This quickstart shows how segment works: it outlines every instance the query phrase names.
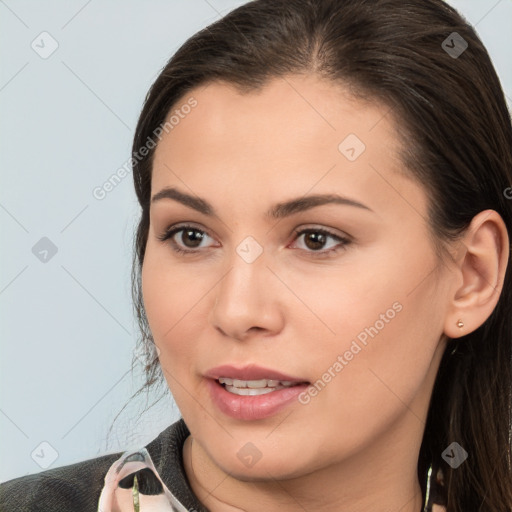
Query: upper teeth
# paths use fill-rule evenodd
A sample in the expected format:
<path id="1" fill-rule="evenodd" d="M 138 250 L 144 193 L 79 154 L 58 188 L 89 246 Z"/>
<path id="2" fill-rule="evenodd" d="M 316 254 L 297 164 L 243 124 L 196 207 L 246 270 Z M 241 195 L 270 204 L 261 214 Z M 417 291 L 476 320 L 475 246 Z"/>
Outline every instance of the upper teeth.
<path id="1" fill-rule="evenodd" d="M 220 384 L 224 384 L 238 388 L 250 388 L 254 389 L 270 387 L 272 388 L 281 387 L 288 387 L 293 385 L 294 383 L 290 381 L 283 381 L 266 379 L 254 380 L 243 380 L 227 378 L 222 378 L 222 377 L 218 379 Z"/>

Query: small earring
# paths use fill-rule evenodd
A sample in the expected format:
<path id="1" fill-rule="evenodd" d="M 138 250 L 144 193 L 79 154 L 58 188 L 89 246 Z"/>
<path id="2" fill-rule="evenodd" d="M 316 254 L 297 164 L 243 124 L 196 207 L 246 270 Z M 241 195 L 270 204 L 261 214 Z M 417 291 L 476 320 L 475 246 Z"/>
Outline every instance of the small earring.
<path id="1" fill-rule="evenodd" d="M 459 319 L 457 323 L 457 327 L 461 328 L 465 326 L 464 325 L 463 321 Z"/>

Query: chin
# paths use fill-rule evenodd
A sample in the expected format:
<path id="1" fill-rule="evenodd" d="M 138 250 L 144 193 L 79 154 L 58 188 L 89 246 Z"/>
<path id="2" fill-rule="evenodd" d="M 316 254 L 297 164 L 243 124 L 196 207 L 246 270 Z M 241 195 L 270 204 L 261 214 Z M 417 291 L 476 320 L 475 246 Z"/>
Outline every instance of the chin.
<path id="1" fill-rule="evenodd" d="M 318 460 L 311 459 L 308 457 L 297 458 L 301 450 L 290 448 L 289 453 L 283 453 L 283 450 L 278 448 L 265 448 L 264 451 L 271 451 L 266 456 L 263 452 L 260 459 L 252 461 L 248 460 L 244 462 L 242 452 L 241 461 L 238 456 L 239 451 L 235 457 L 227 457 L 226 455 L 231 450 L 226 450 L 220 453 L 210 452 L 214 463 L 224 472 L 241 481 L 261 482 L 275 480 L 288 480 L 304 476 L 313 471 L 321 465 Z"/>

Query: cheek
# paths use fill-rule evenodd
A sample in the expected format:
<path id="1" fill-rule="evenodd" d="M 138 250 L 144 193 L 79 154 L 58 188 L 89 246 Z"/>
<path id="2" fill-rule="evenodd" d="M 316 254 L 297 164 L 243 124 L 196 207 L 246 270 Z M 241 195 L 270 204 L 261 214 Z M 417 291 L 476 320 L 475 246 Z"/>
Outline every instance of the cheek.
<path id="1" fill-rule="evenodd" d="M 337 334 L 323 337 L 322 350 L 309 351 L 308 355 L 316 374 L 314 396 L 304 397 L 311 409 L 311 414 L 325 415 L 328 410 L 331 425 L 342 425 L 346 436 L 338 442 L 350 440 L 348 445 L 355 446 L 376 433 L 409 408 L 418 409 L 417 415 L 421 415 L 419 404 L 427 397 L 428 384 L 435 373 L 432 363 L 442 332 L 443 308 L 435 278 L 429 273 L 434 261 L 421 261 L 420 257 L 412 264 L 409 254 L 407 266 L 393 258 L 381 258 L 374 264 L 340 278 L 339 286 L 322 288 L 332 300 L 318 300 L 311 308 L 317 307 L 318 314 Z"/>
<path id="2" fill-rule="evenodd" d="M 288 287 L 295 294 L 284 301 L 287 308 L 285 314 L 291 329 L 298 333 L 293 337 L 299 343 L 303 343 L 305 352 L 323 366 L 338 355 L 349 349 L 353 340 L 358 338 L 363 345 L 376 331 L 380 333 L 388 329 L 389 324 L 395 322 L 403 308 L 404 292 L 409 286 L 410 276 L 399 266 L 394 266 L 391 258 L 386 259 L 384 251 L 376 256 L 355 252 L 348 253 L 338 266 L 319 267 L 307 269 L 283 268 L 281 274 Z M 314 349 L 321 346 L 323 350 Z"/>
<path id="3" fill-rule="evenodd" d="M 202 312 L 201 308 L 205 307 L 204 295 L 205 291 L 194 279 L 186 275 L 186 269 L 182 270 L 170 264 L 166 251 L 148 241 L 142 272 L 142 291 L 145 311 L 154 340 L 161 352 L 161 359 L 164 363 L 168 358 L 171 362 L 170 352 L 186 355 L 194 346 L 188 342 L 199 327 L 198 322 L 189 320 Z"/>
<path id="4" fill-rule="evenodd" d="M 423 371 L 432 355 L 442 330 L 442 302 L 440 295 L 443 291 L 436 285 L 437 281 L 431 271 L 435 266 L 435 260 L 424 240 L 419 240 L 413 256 L 410 247 L 398 247 L 391 243 L 381 247 L 379 251 L 356 251 L 348 253 L 341 267 L 299 273 L 289 270 L 284 280 L 307 307 L 291 308 L 288 312 L 299 326 L 298 332 L 308 332 L 307 336 L 301 335 L 296 338 L 305 344 L 309 343 L 308 358 L 314 361 L 317 373 L 333 364 L 338 356 L 348 351 L 347 358 L 364 364 L 388 369 L 404 366 L 404 372 L 408 373 L 407 361 L 412 365 L 421 363 Z M 315 347 L 323 346 L 323 350 L 310 350 Z M 311 343 L 312 336 L 316 342 Z"/>
<path id="5" fill-rule="evenodd" d="M 195 310 L 190 308 L 197 302 L 197 298 L 190 288 L 183 286 L 183 279 L 179 274 L 148 247 L 146 253 L 142 271 L 142 291 L 146 315 L 154 341 L 159 350 L 159 361 L 162 372 L 172 395 L 181 410 L 186 409 L 187 395 L 182 396 L 182 389 L 190 390 L 193 376 L 193 363 L 196 358 L 194 354 L 195 345 L 189 341 L 195 337 L 194 329 L 198 325 L 194 322 L 187 321 L 188 315 L 193 314 Z"/>

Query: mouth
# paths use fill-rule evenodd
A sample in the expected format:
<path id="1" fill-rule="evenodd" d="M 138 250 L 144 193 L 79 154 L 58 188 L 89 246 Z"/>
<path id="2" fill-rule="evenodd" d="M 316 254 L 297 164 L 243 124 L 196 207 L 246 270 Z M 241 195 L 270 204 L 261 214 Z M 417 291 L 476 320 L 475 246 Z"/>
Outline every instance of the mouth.
<path id="1" fill-rule="evenodd" d="M 224 365 L 208 371 L 205 376 L 213 403 L 219 411 L 233 418 L 240 420 L 256 420 L 266 418 L 275 414 L 297 401 L 299 396 L 310 384 L 308 380 L 287 375 L 278 371 L 253 365 L 242 367 Z"/>

